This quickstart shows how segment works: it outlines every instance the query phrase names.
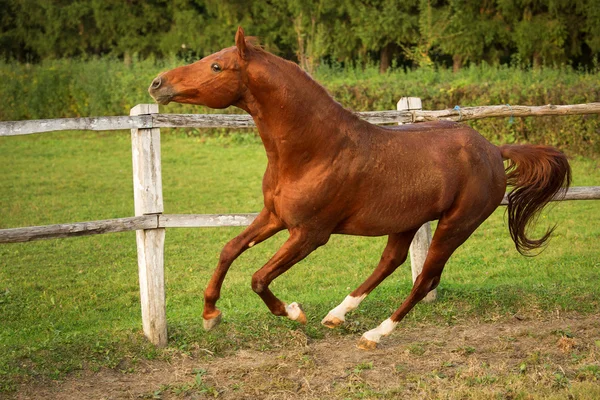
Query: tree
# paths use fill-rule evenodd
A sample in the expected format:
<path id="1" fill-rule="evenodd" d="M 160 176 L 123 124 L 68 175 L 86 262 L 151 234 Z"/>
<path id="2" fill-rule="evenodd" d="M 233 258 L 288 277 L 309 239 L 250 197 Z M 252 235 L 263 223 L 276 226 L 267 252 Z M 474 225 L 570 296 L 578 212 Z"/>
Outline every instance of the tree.
<path id="1" fill-rule="evenodd" d="M 490 0 L 485 1 L 465 0 L 449 0 L 449 21 L 446 40 L 440 41 L 440 47 L 442 51 L 452 56 L 453 70 L 456 71 L 468 62 L 478 63 L 484 60 L 491 63 L 498 63 L 506 47 L 510 42 L 510 36 L 508 32 L 508 25 L 497 8 L 496 1 Z"/>
<path id="2" fill-rule="evenodd" d="M 498 6 L 505 20 L 509 22 L 511 29 L 511 41 L 517 51 L 513 53 L 522 61 L 535 67 L 543 65 L 559 65 L 567 62 L 569 58 L 580 54 L 582 43 L 580 35 L 581 23 L 585 18 L 582 14 L 594 0 L 547 0 L 543 1 L 535 0 L 498 0 Z"/>
<path id="3" fill-rule="evenodd" d="M 166 0 L 130 0 L 126 1 L 116 0 L 91 0 L 94 17 L 94 24 L 97 30 L 96 54 L 110 53 L 115 55 L 128 57 L 132 54 L 139 54 L 142 58 L 151 55 L 162 55 L 158 45 L 160 36 L 169 29 L 172 16 Z"/>
<path id="4" fill-rule="evenodd" d="M 600 8 L 597 0 L 344 0 L 334 2 L 321 0 L 0 0 L 0 57 L 26 62 L 55 58 L 113 55 L 129 60 L 136 53 L 140 58 L 177 56 L 189 61 L 230 45 L 237 26 L 242 25 L 249 34 L 257 36 L 267 49 L 289 59 L 296 59 L 304 69 L 311 71 L 324 60 L 362 64 L 377 59 L 383 73 L 397 60 L 402 65 L 424 66 L 451 59 L 455 70 L 467 63 L 505 62 L 512 57 L 527 65 L 557 65 L 567 63 L 591 66 L 600 51 Z"/>
<path id="5" fill-rule="evenodd" d="M 584 38 L 584 43 L 588 46 L 592 53 L 596 54 L 600 53 L 600 7 L 597 1 L 591 0 L 587 0 L 584 4 L 579 6 L 580 13 L 585 16 L 584 23 L 580 25 Z M 573 25 L 577 26 L 580 24 L 575 24 Z"/>
<path id="6" fill-rule="evenodd" d="M 407 57 L 420 67 L 428 67 L 434 64 L 431 58 L 433 50 L 439 48 L 445 40 L 448 40 L 453 36 L 448 33 L 449 21 L 449 11 L 447 5 L 442 2 L 432 5 L 431 0 L 421 0 L 419 3 L 419 11 L 418 26 L 419 36 L 413 46 L 401 45 Z"/>
<path id="7" fill-rule="evenodd" d="M 89 40 L 90 36 L 86 28 L 91 18 L 91 11 L 88 3 L 84 1 L 58 1 L 22 0 L 24 1 L 4 1 L 2 21 L 2 31 L 0 35 L 0 42 L 7 43 L 7 48 L 1 47 L 7 57 L 6 50 L 14 57 L 22 61 L 31 61 L 40 58 L 57 58 L 77 56 L 87 53 L 90 49 Z"/>
<path id="8" fill-rule="evenodd" d="M 419 33 L 418 25 L 419 21 L 419 0 L 370 0 L 358 1 L 346 0 L 344 4 L 350 19 L 354 33 L 359 40 L 364 50 L 379 53 L 380 69 L 383 73 L 390 67 L 392 58 L 398 53 L 401 46 L 416 43 Z"/>

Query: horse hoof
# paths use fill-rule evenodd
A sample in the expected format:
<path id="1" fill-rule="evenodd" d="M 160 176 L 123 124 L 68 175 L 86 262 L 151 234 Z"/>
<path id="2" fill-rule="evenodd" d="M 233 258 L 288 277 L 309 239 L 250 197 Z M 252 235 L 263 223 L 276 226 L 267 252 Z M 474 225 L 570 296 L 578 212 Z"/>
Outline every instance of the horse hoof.
<path id="1" fill-rule="evenodd" d="M 296 321 L 303 325 L 306 325 L 307 323 L 307 318 L 304 312 L 301 309 L 301 312 Z"/>
<path id="2" fill-rule="evenodd" d="M 302 324 L 302 325 L 306 325 L 307 323 L 307 319 L 305 314 L 302 309 L 301 305 L 295 302 L 294 302 L 286 306 L 287 315 L 290 319 L 298 322 Z"/>
<path id="3" fill-rule="evenodd" d="M 332 316 L 328 314 L 321 322 L 321 324 L 328 328 L 332 329 L 337 327 L 343 324 L 344 320 L 334 316 Z"/>
<path id="4" fill-rule="evenodd" d="M 368 351 L 376 349 L 377 345 L 377 342 L 375 342 L 365 338 L 366 337 L 361 337 L 361 338 L 357 344 L 357 347 L 362 350 L 366 350 Z"/>
<path id="5" fill-rule="evenodd" d="M 213 329 L 220 324 L 222 316 L 222 315 L 219 311 L 219 313 L 216 317 L 209 319 L 203 319 L 203 327 L 205 331 L 209 331 Z"/>

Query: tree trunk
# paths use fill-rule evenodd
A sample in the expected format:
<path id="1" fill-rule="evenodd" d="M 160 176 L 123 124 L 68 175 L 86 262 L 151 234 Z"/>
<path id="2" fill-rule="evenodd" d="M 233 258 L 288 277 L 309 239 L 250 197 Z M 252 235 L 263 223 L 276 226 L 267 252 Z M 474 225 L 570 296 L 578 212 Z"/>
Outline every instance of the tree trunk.
<path id="1" fill-rule="evenodd" d="M 463 65 L 463 61 L 462 56 L 456 54 L 454 55 L 453 56 L 453 72 L 457 72 L 461 69 Z"/>
<path id="2" fill-rule="evenodd" d="M 381 50 L 380 55 L 380 73 L 384 73 L 388 70 L 391 65 L 391 60 L 393 52 L 393 48 L 391 43 L 387 43 Z"/>
<path id="3" fill-rule="evenodd" d="M 542 65 L 542 58 L 539 52 L 534 52 L 533 57 L 533 68 L 536 69 L 541 67 Z"/>
<path id="4" fill-rule="evenodd" d="M 306 53 L 305 44 L 304 33 L 302 25 L 302 12 L 294 20 L 294 29 L 296 34 L 298 47 L 296 54 L 297 54 L 298 61 L 300 66 L 303 70 L 307 71 L 308 66 L 308 62 Z"/>
<path id="5" fill-rule="evenodd" d="M 123 56 L 123 60 L 124 64 L 126 67 L 130 67 L 132 63 L 132 57 L 130 52 L 126 51 Z"/>

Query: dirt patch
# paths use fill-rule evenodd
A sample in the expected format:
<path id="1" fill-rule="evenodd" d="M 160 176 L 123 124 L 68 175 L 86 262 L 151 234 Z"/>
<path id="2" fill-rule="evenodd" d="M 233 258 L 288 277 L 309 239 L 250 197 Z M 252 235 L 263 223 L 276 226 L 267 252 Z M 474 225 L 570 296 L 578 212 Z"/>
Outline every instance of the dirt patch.
<path id="1" fill-rule="evenodd" d="M 243 350 L 226 357 L 206 357 L 206 351 L 199 350 L 197 356 L 176 355 L 169 361 L 146 361 L 128 370 L 127 366 L 113 370 L 83 371 L 60 382 L 24 385 L 13 397 L 17 399 L 200 399 L 205 398 L 240 399 L 399 398 L 501 398 L 505 399 L 520 398 L 600 398 L 600 315 L 591 315 L 525 320 L 510 318 L 492 323 L 473 322 L 451 326 L 424 325 L 399 328 L 374 351 L 366 352 L 354 347 L 359 336 L 332 334 L 321 340 L 308 340 L 301 331 L 291 331 L 294 337 L 289 348 L 265 352 Z"/>

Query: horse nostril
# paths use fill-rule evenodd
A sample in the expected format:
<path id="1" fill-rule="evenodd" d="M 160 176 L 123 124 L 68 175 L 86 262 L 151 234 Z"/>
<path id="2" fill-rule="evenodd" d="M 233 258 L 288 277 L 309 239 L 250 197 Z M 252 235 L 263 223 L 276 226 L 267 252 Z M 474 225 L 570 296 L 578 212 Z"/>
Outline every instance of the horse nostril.
<path id="1" fill-rule="evenodd" d="M 162 82 L 162 81 L 161 77 L 158 77 L 154 79 L 151 85 L 152 90 L 153 89 L 157 89 L 161 86 Z"/>

